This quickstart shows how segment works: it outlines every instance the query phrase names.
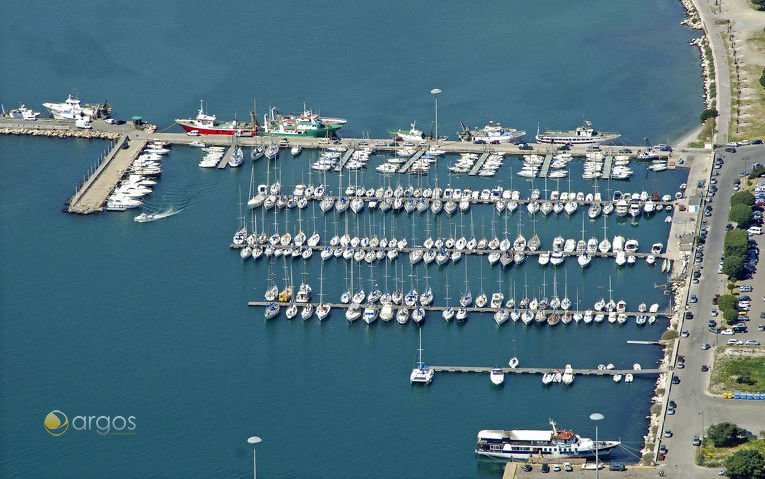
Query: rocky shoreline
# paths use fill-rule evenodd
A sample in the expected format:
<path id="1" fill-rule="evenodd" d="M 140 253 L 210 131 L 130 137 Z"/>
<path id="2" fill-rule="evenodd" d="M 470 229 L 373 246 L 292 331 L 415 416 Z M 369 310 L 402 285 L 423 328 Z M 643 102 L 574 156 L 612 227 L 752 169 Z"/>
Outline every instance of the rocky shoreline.
<path id="1" fill-rule="evenodd" d="M 681 24 L 693 29 L 704 32 L 703 36 L 690 41 L 690 44 L 699 48 L 702 72 L 702 76 L 704 80 L 704 95 L 705 107 L 708 109 L 714 107 L 716 99 L 714 84 L 715 84 L 715 75 L 712 55 L 707 36 L 700 16 L 692 0 L 681 0 L 681 4 L 686 12 L 686 18 L 681 21 Z"/>
<path id="2" fill-rule="evenodd" d="M 94 130 L 52 129 L 24 128 L 0 128 L 0 134 L 5 135 L 43 136 L 44 137 L 67 138 L 101 139 L 116 140 L 121 136 L 119 133 Z"/>

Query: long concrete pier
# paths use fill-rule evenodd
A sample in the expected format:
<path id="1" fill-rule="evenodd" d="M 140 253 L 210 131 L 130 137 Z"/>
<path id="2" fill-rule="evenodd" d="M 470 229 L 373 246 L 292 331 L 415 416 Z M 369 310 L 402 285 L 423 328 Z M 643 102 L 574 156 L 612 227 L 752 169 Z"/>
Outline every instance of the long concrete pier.
<path id="1" fill-rule="evenodd" d="M 631 374 L 633 375 L 656 375 L 665 371 L 658 369 L 610 369 L 595 369 L 573 369 L 572 372 L 576 375 L 587 375 L 610 376 Z M 493 367 L 462 366 L 433 366 L 427 365 L 436 372 L 463 373 L 483 373 L 487 374 L 492 371 Z M 500 369 L 506 374 L 543 374 L 551 372 L 563 372 L 564 368 L 514 368 L 504 367 Z"/>
<path id="2" fill-rule="evenodd" d="M 70 213 L 89 214 L 101 211 L 107 197 L 114 189 L 119 181 L 147 144 L 147 140 L 128 140 L 127 136 L 123 136 L 116 142 L 114 146 L 91 176 L 85 182 L 70 200 L 67 205 L 66 211 Z"/>
<path id="3" fill-rule="evenodd" d="M 215 135 L 189 136 L 182 132 L 151 132 L 138 129 L 131 124 L 111 125 L 101 120 L 94 120 L 92 133 L 113 133 L 151 141 L 161 141 L 169 144 L 186 145 L 194 141 L 204 141 L 207 145 L 222 146 L 231 146 L 231 135 Z M 436 142 L 432 140 L 423 144 L 437 145 L 438 149 L 451 153 L 477 153 L 494 152 L 517 155 L 538 154 L 547 154 L 556 150 L 557 145 L 528 143 L 529 149 L 521 149 L 519 144 L 505 143 L 492 145 L 478 144 L 453 140 L 440 140 Z M 35 121 L 25 121 L 3 117 L 0 121 L 0 134 L 26 134 L 39 136 L 49 130 L 52 136 L 58 136 L 54 133 L 66 130 L 83 132 L 76 128 L 73 121 L 48 119 L 39 119 Z M 404 146 L 401 142 L 395 145 L 390 138 L 371 139 L 365 138 L 338 138 L 338 143 L 348 147 L 358 148 L 367 145 L 378 150 L 393 151 Z M 304 148 L 324 149 L 334 145 L 326 138 L 287 136 L 289 146 L 299 145 Z M 237 142 L 242 148 L 265 144 L 274 137 L 262 136 L 238 137 Z M 629 149 L 636 152 L 645 148 L 644 146 L 608 145 L 600 145 L 601 152 L 616 152 L 621 149 Z M 584 156 L 588 145 L 574 145 L 568 153 L 577 156 Z M 663 157 L 667 157 L 670 152 L 657 152 Z M 14 130 L 29 130 L 29 134 L 25 132 L 20 133 Z"/>

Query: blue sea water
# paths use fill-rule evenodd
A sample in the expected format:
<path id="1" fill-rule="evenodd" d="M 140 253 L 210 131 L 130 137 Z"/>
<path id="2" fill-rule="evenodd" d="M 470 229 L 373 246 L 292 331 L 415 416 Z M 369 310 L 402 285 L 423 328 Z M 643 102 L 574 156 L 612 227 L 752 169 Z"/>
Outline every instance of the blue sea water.
<path id="1" fill-rule="evenodd" d="M 184 208 L 179 214 L 153 223 L 137 224 L 130 213 L 80 217 L 63 214 L 62 206 L 88 168 L 108 145 L 98 141 L 0 137 L 0 465 L 0 475 L 11 477 L 249 477 L 251 464 L 250 434 L 264 437 L 257 456 L 260 477 L 499 477 L 498 469 L 474 459 L 475 432 L 483 428 L 545 427 L 549 416 L 589 437 L 594 433 L 587 414 L 602 411 L 601 437 L 620 438 L 632 449 L 639 448 L 645 430 L 653 379 L 618 385 L 605 378 L 579 377 L 571 388 L 543 387 L 538 377 L 509 377 L 504 388 L 494 390 L 484 376 L 440 374 L 429 388 L 410 387 L 407 376 L 415 358 L 418 331 L 413 326 L 348 324 L 337 311 L 326 321 L 263 321 L 261 309 L 247 307 L 247 301 L 261 298 L 269 268 L 264 261 L 243 263 L 227 246 L 238 223 L 240 194 L 248 192 L 251 170 L 200 171 L 198 150 L 174 148 L 148 206 Z M 200 2 L 130 3 L 18 3 L 4 8 L 13 29 L 0 29 L 2 60 L 24 74 L 2 76 L 0 98 L 5 107 L 61 99 L 73 88 L 88 102 L 108 98 L 120 118 L 139 114 L 165 128 L 175 117 L 193 114 L 201 97 L 220 118 L 245 118 L 255 95 L 261 112 L 269 105 L 299 111 L 304 100 L 323 113 L 348 117 L 346 133 L 380 135 L 416 120 L 426 131 L 433 127 L 432 87 L 440 87 L 439 130 L 452 135 L 462 121 L 475 125 L 493 119 L 518 128 L 574 127 L 585 114 L 600 128 L 621 131 L 629 143 L 672 140 L 692 127 L 702 106 L 697 52 L 686 42 L 695 35 L 679 25 L 682 11 L 678 1 L 655 0 L 646 2 L 600 1 L 588 3 L 490 2 L 480 7 L 462 2 L 337 2 L 330 5 L 295 2 L 233 2 L 224 8 Z M 498 329 L 489 316 L 473 316 L 463 327 L 429 316 L 423 331 L 425 358 L 432 364 L 500 365 L 516 354 L 526 366 L 654 365 L 660 352 L 649 346 L 625 346 L 626 339 L 657 339 L 663 328 L 607 325 L 541 328 L 507 324 Z M 483 259 L 469 258 L 455 266 L 427 270 L 438 303 L 464 289 L 466 273 L 472 290 L 521 289 L 550 294 L 554 276 L 559 291 L 588 304 L 607 295 L 610 278 L 615 298 L 666 305 L 663 274 L 644 264 L 619 269 L 610 261 L 596 259 L 583 275 L 572 258 L 555 274 L 531 262 L 500 274 Z M 471 215 L 447 217 L 386 215 L 386 233 L 395 225 L 397 235 L 454 230 L 485 236 L 535 229 L 547 246 L 555 235 L 580 238 L 583 212 L 530 222 L 525 212 L 502 218 L 487 207 L 474 207 Z M 136 435 L 105 435 L 71 428 L 60 437 L 51 437 L 42 425 L 46 414 L 55 408 L 73 416 L 136 416 Z M 660 214 L 637 223 L 608 219 L 608 234 L 639 238 L 643 251 L 654 241 L 666 242 L 668 227 Z M 610 189 L 673 193 L 684 180 L 683 170 L 651 174 L 639 169 L 628 185 L 612 182 Z M 325 295 L 336 299 L 346 283 L 346 263 L 334 260 L 321 267 L 317 254 L 306 267 L 317 295 L 322 275 Z M 332 234 L 346 222 L 308 207 L 302 215 L 279 213 L 278 231 L 315 228 Z M 255 167 L 257 184 L 278 173 L 286 186 L 308 181 L 309 152 L 296 161 L 283 156 L 269 172 L 265 160 Z M 439 183 L 484 188 L 496 183 L 527 191 L 533 186 L 509 172 L 521 162 L 511 158 L 495 180 L 446 176 L 447 158 L 439 168 Z M 382 234 L 381 214 L 349 215 L 349 229 Z M 426 270 L 398 259 L 399 276 L 423 288 Z M 382 286 L 386 267 L 360 268 L 367 290 L 371 276 Z M 384 184 L 371 172 L 342 178 L 368 186 Z M 585 221 L 585 237 L 603 236 L 603 221 Z M 273 230 L 274 213 L 256 214 L 259 226 Z M 585 191 L 592 186 L 581 181 L 575 164 L 571 190 Z M 271 271 L 281 283 L 285 265 L 274 260 Z M 289 262 L 296 280 L 303 272 L 302 262 Z M 548 183 L 548 189 L 568 190 L 568 182 Z"/>

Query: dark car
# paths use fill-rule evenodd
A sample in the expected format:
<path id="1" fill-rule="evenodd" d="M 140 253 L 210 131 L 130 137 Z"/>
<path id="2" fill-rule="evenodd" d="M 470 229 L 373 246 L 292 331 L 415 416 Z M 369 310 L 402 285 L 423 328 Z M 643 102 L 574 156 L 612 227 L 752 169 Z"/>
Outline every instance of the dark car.
<path id="1" fill-rule="evenodd" d="M 473 143 L 478 144 L 486 144 L 486 142 L 484 140 L 478 139 L 473 141 L 475 142 Z M 520 149 L 524 149 L 522 144 L 520 147 Z"/>
<path id="2" fill-rule="evenodd" d="M 707 372 L 709 371 L 709 367 L 706 365 L 702 365 L 701 368 L 701 372 Z"/>
<path id="3" fill-rule="evenodd" d="M 679 376 L 675 375 L 673 375 L 672 379 L 672 383 L 675 384 L 675 385 L 680 383 L 681 382 Z"/>
<path id="4" fill-rule="evenodd" d="M 612 471 L 626 471 L 626 466 L 622 463 L 613 463 L 609 465 L 609 470 Z"/>
<path id="5" fill-rule="evenodd" d="M 723 150 L 726 152 L 730 153 L 734 153 L 736 152 L 736 148 L 732 147 L 727 147 Z"/>
<path id="6" fill-rule="evenodd" d="M 523 471 L 525 472 L 529 472 L 532 471 L 533 467 L 529 464 L 525 464 L 523 467 Z"/>
<path id="7" fill-rule="evenodd" d="M 686 313 L 685 311 L 685 319 L 693 319 L 694 316 L 692 312 L 691 311 L 687 311 Z"/>
<path id="8" fill-rule="evenodd" d="M 542 472 L 544 473 L 548 473 L 550 470 L 550 466 L 547 464 L 542 464 L 541 469 Z"/>
<path id="9" fill-rule="evenodd" d="M 725 231 L 730 231 L 734 229 L 734 227 L 731 223 L 727 223 L 725 229 L 727 230 Z"/>

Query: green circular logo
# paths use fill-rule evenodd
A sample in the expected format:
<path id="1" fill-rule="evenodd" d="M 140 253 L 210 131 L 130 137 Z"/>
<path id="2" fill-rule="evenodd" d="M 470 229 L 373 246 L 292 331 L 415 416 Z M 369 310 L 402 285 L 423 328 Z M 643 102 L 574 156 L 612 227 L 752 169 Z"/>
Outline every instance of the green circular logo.
<path id="1" fill-rule="evenodd" d="M 62 411 L 54 410 L 47 414 L 44 420 L 44 426 L 47 432 L 53 436 L 61 436 L 67 431 L 69 424 L 68 417 Z"/>

